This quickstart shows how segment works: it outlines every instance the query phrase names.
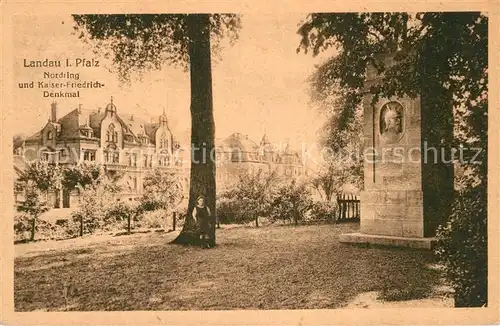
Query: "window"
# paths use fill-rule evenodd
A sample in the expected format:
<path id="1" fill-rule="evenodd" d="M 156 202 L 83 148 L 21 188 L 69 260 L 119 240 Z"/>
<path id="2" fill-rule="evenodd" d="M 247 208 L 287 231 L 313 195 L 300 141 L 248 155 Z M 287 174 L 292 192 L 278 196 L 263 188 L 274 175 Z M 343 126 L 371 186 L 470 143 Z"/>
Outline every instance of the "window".
<path id="1" fill-rule="evenodd" d="M 169 157 L 167 155 L 163 154 L 160 157 L 159 161 L 159 165 L 162 166 L 168 166 L 169 164 Z"/>
<path id="2" fill-rule="evenodd" d="M 147 167 L 148 157 L 148 155 L 143 155 L 143 162 L 142 166 L 145 167 Z"/>
<path id="3" fill-rule="evenodd" d="M 167 135 L 164 131 L 161 135 L 160 142 L 160 148 L 165 149 L 169 148 L 168 147 L 168 142 Z"/>
<path id="4" fill-rule="evenodd" d="M 115 128 L 114 124 L 110 124 L 106 133 L 106 138 L 108 142 L 117 142 L 118 138 L 118 134 L 116 130 L 115 132 Z"/>
<path id="5" fill-rule="evenodd" d="M 96 153 L 96 151 L 90 150 L 84 150 L 84 154 L 83 157 L 84 161 L 95 161 Z"/>
<path id="6" fill-rule="evenodd" d="M 131 153 L 129 157 L 129 165 L 135 167 L 137 166 L 137 154 L 135 153 Z"/>
<path id="7" fill-rule="evenodd" d="M 50 130 L 47 134 L 47 138 L 48 140 L 52 140 L 53 138 L 53 132 L 51 131 Z"/>
<path id="8" fill-rule="evenodd" d="M 105 151 L 104 154 L 105 162 L 108 163 L 119 163 L 119 153 L 116 151 Z"/>

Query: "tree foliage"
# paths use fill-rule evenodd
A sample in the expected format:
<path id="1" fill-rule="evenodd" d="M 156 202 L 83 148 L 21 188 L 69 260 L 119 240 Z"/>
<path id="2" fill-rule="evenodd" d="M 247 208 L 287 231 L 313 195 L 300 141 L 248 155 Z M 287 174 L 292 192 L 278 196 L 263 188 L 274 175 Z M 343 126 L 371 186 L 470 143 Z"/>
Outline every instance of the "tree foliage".
<path id="1" fill-rule="evenodd" d="M 436 250 L 437 255 L 444 264 L 446 276 L 452 282 L 455 292 L 455 307 L 486 306 L 488 289 L 487 282 L 487 220 L 486 193 L 476 186 L 458 195 L 449 220 L 438 229 L 439 244 Z"/>
<path id="2" fill-rule="evenodd" d="M 104 173 L 102 166 L 98 165 L 94 163 L 84 163 L 82 164 L 67 166 L 62 169 L 62 184 L 67 190 L 71 191 L 80 187 L 84 187 L 93 183 L 99 180 Z"/>
<path id="3" fill-rule="evenodd" d="M 273 195 L 271 205 L 272 208 L 271 217 L 276 220 L 284 220 L 292 221 L 296 226 L 299 221 L 303 219 L 308 211 L 312 208 L 313 203 L 309 189 L 305 183 L 297 183 L 294 179 L 291 182 L 282 184 Z"/>
<path id="4" fill-rule="evenodd" d="M 139 200 L 143 210 L 150 211 L 161 209 L 167 212 L 172 212 L 183 198 L 182 186 L 180 184 L 180 179 L 174 172 L 160 168 L 155 168 L 146 174 L 143 181 L 143 193 Z"/>
<path id="5" fill-rule="evenodd" d="M 189 65 L 189 45 L 188 20 L 189 14 L 116 14 L 108 15 L 97 14 L 93 15 L 73 15 L 75 23 L 74 28 L 80 39 L 91 45 L 96 53 L 112 60 L 113 65 L 110 70 L 117 73 L 121 80 L 129 82 L 132 75 L 141 76 L 144 72 L 161 69 L 165 64 L 181 67 L 187 69 Z M 233 14 L 210 14 L 210 29 L 212 44 L 212 51 L 215 56 L 220 58 L 223 45 L 222 39 L 228 39 L 231 45 L 238 39 L 238 31 L 241 25 L 240 16 Z"/>
<path id="6" fill-rule="evenodd" d="M 223 202 L 227 209 L 225 213 L 233 216 L 225 218 L 229 220 L 243 222 L 254 220 L 257 227 L 259 226 L 258 218 L 269 214 L 273 194 L 279 182 L 279 178 L 275 171 L 269 173 L 259 170 L 258 172 L 252 173 L 247 173 L 240 175 L 238 181 L 234 186 L 234 188 L 226 191 L 221 195 Z M 221 216 L 223 220 L 226 216 Z"/>
<path id="7" fill-rule="evenodd" d="M 73 221 L 79 223 L 79 233 L 81 237 L 86 233 L 93 233 L 98 229 L 102 228 L 106 225 L 113 224 L 113 217 L 109 213 L 115 205 L 116 199 L 116 195 L 120 189 L 116 186 L 116 182 L 107 178 L 108 177 L 102 174 L 99 178 L 94 180 L 90 183 L 82 186 L 80 183 L 77 187 L 79 194 L 79 204 L 76 209 L 72 212 Z"/>
<path id="8" fill-rule="evenodd" d="M 346 107 L 341 104 L 329 106 L 327 99 L 318 103 L 324 112 L 325 110 L 326 121 L 321 131 L 320 143 L 322 148 L 321 156 L 318 161 L 318 167 L 316 173 L 312 178 L 312 186 L 323 196 L 325 200 L 330 201 L 335 193 L 341 192 L 344 185 L 349 184 L 361 189 L 363 185 L 362 125 L 360 111 L 357 107 L 356 116 L 354 120 L 346 124 L 339 122 L 340 116 Z"/>
<path id="9" fill-rule="evenodd" d="M 28 181 L 26 184 L 24 189 L 25 193 L 25 200 L 17 206 L 17 210 L 29 214 L 31 218 L 31 232 L 30 241 L 34 241 L 37 223 L 37 221 L 40 215 L 49 210 L 49 206 L 48 205 L 45 197 L 40 189 L 37 184 L 33 181 Z"/>
<path id="10" fill-rule="evenodd" d="M 21 174 L 18 178 L 18 182 L 23 184 L 32 183 L 41 191 L 46 192 L 57 188 L 61 181 L 61 167 L 42 161 L 37 162 L 29 163 Z"/>
<path id="11" fill-rule="evenodd" d="M 127 233 L 131 234 L 131 225 L 132 221 L 137 221 L 139 217 L 144 211 L 143 207 L 139 201 L 131 199 L 127 201 L 119 201 L 112 205 L 107 215 L 116 217 L 126 221 L 127 223 L 126 225 Z"/>

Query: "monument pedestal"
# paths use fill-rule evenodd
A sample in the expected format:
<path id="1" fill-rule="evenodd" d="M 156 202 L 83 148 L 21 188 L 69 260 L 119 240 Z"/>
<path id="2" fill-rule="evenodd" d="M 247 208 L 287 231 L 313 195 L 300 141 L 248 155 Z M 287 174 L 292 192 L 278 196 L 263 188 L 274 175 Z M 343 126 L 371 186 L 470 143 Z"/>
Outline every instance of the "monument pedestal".
<path id="1" fill-rule="evenodd" d="M 339 239 L 341 243 L 366 244 L 385 246 L 392 246 L 413 248 L 420 249 L 433 249 L 435 246 L 436 238 L 423 238 L 401 237 L 389 236 L 377 235 L 361 233 L 352 233 L 348 234 L 344 234 L 340 235 Z"/>
<path id="2" fill-rule="evenodd" d="M 434 123 L 448 108 L 436 108 L 427 104 L 430 100 L 423 98 L 383 98 L 373 105 L 371 93 L 366 93 L 363 100 L 364 118 L 364 190 L 361 194 L 360 203 L 360 215 L 361 233 L 340 235 L 340 242 L 400 246 L 431 249 L 435 241 L 436 227 L 447 213 L 450 195 L 453 190 L 453 165 L 443 160 L 444 156 L 441 151 L 441 139 L 451 131 L 442 130 Z M 369 69 L 366 90 L 377 81 L 377 76 L 373 69 Z"/>

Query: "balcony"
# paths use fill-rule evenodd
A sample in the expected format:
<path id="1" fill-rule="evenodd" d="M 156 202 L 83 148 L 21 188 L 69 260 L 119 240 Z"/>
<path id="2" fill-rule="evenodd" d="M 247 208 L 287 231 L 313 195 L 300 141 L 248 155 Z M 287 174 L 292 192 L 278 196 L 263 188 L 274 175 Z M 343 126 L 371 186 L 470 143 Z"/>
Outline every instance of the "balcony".
<path id="1" fill-rule="evenodd" d="M 104 163 L 104 166 L 107 171 L 138 171 L 143 169 L 142 167 L 138 166 L 130 166 L 125 164 L 113 163 Z"/>

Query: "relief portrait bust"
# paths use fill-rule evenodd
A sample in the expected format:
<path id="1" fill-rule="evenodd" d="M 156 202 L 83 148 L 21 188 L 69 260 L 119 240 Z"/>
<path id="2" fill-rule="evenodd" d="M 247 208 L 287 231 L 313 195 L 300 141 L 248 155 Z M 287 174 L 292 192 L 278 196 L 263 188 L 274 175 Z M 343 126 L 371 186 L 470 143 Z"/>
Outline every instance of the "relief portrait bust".
<path id="1" fill-rule="evenodd" d="M 402 138 L 404 130 L 404 108 L 400 103 L 395 101 L 391 101 L 383 105 L 380 112 L 380 137 L 382 142 L 386 144 L 393 144 L 398 142 Z"/>

